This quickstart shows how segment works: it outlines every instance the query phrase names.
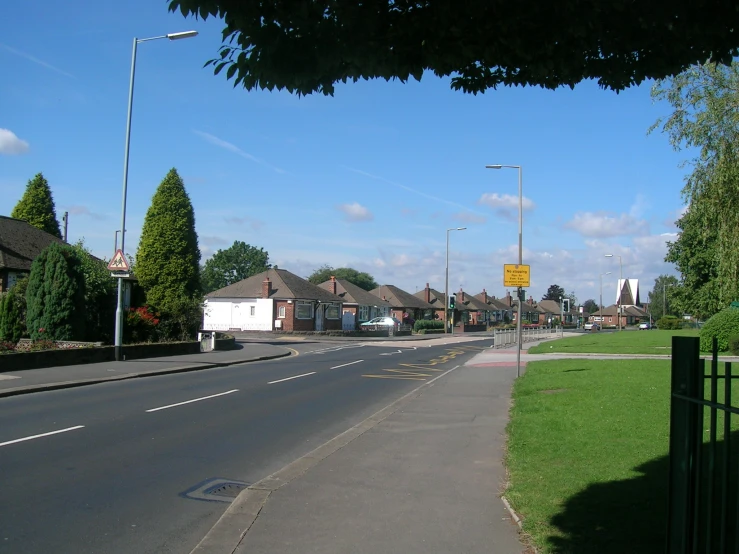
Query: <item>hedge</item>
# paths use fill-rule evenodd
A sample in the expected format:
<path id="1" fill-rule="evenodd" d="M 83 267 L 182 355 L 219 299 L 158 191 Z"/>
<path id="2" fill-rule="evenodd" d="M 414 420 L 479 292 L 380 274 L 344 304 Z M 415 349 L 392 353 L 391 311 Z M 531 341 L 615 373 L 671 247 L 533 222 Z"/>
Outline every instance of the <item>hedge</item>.
<path id="1" fill-rule="evenodd" d="M 443 321 L 437 320 L 416 320 L 414 324 L 414 331 L 418 331 L 428 329 L 444 329 L 444 325 Z"/>
<path id="2" fill-rule="evenodd" d="M 729 349 L 729 339 L 739 334 L 739 309 L 732 308 L 728 308 L 719 312 L 713 316 L 705 323 L 700 332 L 700 347 L 701 351 L 710 352 L 712 348 L 713 337 L 718 339 L 718 350 L 724 352 Z"/>

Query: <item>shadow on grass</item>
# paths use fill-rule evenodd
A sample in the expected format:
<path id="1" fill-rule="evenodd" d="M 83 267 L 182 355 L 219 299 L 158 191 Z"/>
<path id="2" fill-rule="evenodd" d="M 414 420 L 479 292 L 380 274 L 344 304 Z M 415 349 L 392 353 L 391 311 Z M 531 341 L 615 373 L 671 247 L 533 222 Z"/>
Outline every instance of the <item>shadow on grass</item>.
<path id="1" fill-rule="evenodd" d="M 565 370 L 562 372 L 577 372 L 590 371 L 593 369 L 589 368 L 582 368 L 578 369 L 571 369 Z"/>
<path id="2" fill-rule="evenodd" d="M 633 468 L 641 475 L 630 479 L 592 484 L 565 501 L 561 512 L 552 517 L 551 522 L 559 531 L 558 536 L 551 536 L 548 540 L 553 552 L 564 554 L 650 554 L 664 552 L 666 542 L 668 503 L 669 456 L 663 456 Z M 701 478 L 703 485 L 700 501 L 699 553 L 719 553 L 721 491 L 726 488 L 728 492 L 727 540 L 733 553 L 737 515 L 737 484 L 739 456 L 739 430 L 730 433 L 731 455 L 729 487 L 722 487 L 721 476 L 723 441 L 717 442 L 714 471 L 707 471 L 710 445 L 704 444 L 701 452 L 702 466 Z M 705 545 L 708 507 L 707 486 L 710 479 L 714 480 L 714 497 L 712 502 L 713 544 L 709 550 Z"/>

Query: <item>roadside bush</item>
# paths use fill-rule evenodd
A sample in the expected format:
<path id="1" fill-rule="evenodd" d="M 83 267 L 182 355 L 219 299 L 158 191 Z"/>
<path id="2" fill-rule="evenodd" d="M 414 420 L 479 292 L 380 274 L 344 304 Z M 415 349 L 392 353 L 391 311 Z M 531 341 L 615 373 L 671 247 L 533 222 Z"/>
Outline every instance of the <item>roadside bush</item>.
<path id="1" fill-rule="evenodd" d="M 11 353 L 15 352 L 16 348 L 16 343 L 4 341 L 0 341 L 0 355 L 6 353 Z"/>
<path id="2" fill-rule="evenodd" d="M 443 321 L 437 320 L 416 320 L 414 326 L 414 331 L 419 331 L 429 329 L 443 329 L 444 325 Z"/>
<path id="3" fill-rule="evenodd" d="M 739 335 L 739 309 L 728 308 L 719 312 L 710 318 L 703 326 L 700 332 L 700 347 L 701 351 L 710 352 L 712 349 L 712 342 L 714 337 L 718 339 L 718 347 L 719 351 L 728 351 L 730 338 Z"/>
<path id="4" fill-rule="evenodd" d="M 158 336 L 159 314 L 155 312 L 148 306 L 134 308 L 130 308 L 126 314 L 124 330 L 124 336 L 125 342 L 131 343 L 152 342 L 157 340 Z"/>
<path id="5" fill-rule="evenodd" d="M 731 337 L 728 342 L 728 349 L 734 356 L 739 356 L 739 334 L 738 334 Z"/>
<path id="6" fill-rule="evenodd" d="M 657 325 L 658 329 L 665 330 L 675 330 L 682 329 L 683 325 L 682 320 L 674 316 L 664 316 L 657 321 Z"/>
<path id="7" fill-rule="evenodd" d="M 442 328 L 440 329 L 422 329 L 418 331 L 417 330 L 417 334 L 424 334 L 422 335 L 429 334 L 444 334 L 444 329 Z"/>
<path id="8" fill-rule="evenodd" d="M 157 328 L 157 334 L 160 342 L 193 340 L 201 324 L 203 316 L 199 301 L 194 298 L 181 297 L 171 301 L 170 308 L 166 311 L 162 310 L 159 324 Z"/>

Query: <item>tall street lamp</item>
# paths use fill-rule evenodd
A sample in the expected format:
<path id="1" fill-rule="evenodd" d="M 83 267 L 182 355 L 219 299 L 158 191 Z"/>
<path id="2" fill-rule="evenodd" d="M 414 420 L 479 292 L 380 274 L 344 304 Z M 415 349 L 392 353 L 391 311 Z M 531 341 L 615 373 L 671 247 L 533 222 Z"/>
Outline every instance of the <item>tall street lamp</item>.
<path id="1" fill-rule="evenodd" d="M 446 230 L 446 260 L 445 283 L 445 302 L 444 313 L 445 329 L 445 333 L 449 333 L 449 322 L 448 318 L 449 298 L 448 290 L 449 270 L 449 235 L 451 231 L 459 231 L 466 230 L 466 226 L 461 228 L 451 228 Z M 453 334 L 453 327 L 451 331 Z"/>
<path id="2" fill-rule="evenodd" d="M 602 294 L 602 290 L 603 282 L 602 277 L 605 275 L 609 275 L 611 274 L 610 270 L 609 272 L 601 273 L 600 276 L 600 315 L 601 327 L 602 329 L 603 317 L 603 311 Z"/>
<path id="3" fill-rule="evenodd" d="M 518 264 L 523 266 L 522 253 L 522 227 L 523 223 L 522 168 L 520 165 L 510 165 L 495 164 L 484 166 L 489 169 L 513 168 L 518 170 L 519 208 L 519 221 L 518 244 Z M 517 328 L 517 376 L 520 376 L 520 362 L 521 352 L 522 330 L 522 292 L 520 286 L 518 289 L 518 305 Z"/>
<path id="4" fill-rule="evenodd" d="M 663 282 L 663 317 L 667 315 L 666 312 L 666 288 L 669 286 L 674 286 L 674 283 L 671 283 Z"/>
<path id="5" fill-rule="evenodd" d="M 621 256 L 616 256 L 619 260 L 619 266 L 620 270 L 619 275 L 619 279 L 617 300 L 618 330 L 620 331 L 622 327 L 621 324 L 621 296 L 623 287 L 622 280 L 622 260 Z M 614 254 L 606 254 L 605 257 L 613 258 Z"/>
<path id="6" fill-rule="evenodd" d="M 123 184 L 122 191 L 121 232 L 121 242 L 120 250 L 125 253 L 126 211 L 127 187 L 130 137 L 132 113 L 137 45 L 142 42 L 163 39 L 176 40 L 194 37 L 199 33 L 196 31 L 186 31 L 142 39 L 134 38 L 133 43 L 131 68 L 125 142 Z M 115 359 L 119 362 L 122 358 L 123 311 L 123 277 L 118 278 L 116 319 L 115 324 Z"/>

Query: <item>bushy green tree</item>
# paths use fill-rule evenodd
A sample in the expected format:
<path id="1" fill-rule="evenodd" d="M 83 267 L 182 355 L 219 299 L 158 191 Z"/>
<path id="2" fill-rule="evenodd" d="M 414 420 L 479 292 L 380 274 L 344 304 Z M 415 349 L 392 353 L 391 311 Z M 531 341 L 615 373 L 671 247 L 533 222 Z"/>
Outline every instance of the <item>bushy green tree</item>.
<path id="1" fill-rule="evenodd" d="M 167 328 L 167 320 L 181 321 L 195 313 L 189 308 L 194 303 L 200 302 L 201 290 L 199 261 L 201 257 L 195 225 L 194 210 L 181 178 L 173 167 L 164 179 L 153 196 L 151 205 L 146 215 L 136 258 L 136 275 L 146 294 L 147 303 L 162 314 L 162 328 Z M 181 328 L 171 336 L 183 335 L 186 331 Z M 184 326 L 189 329 L 200 322 L 192 322 Z"/>
<path id="2" fill-rule="evenodd" d="M 204 293 L 209 293 L 262 272 L 270 268 L 268 253 L 264 250 L 247 244 L 241 241 L 235 241 L 232 246 L 224 250 L 219 249 L 211 258 L 206 261 L 201 273 L 201 279 Z"/>
<path id="3" fill-rule="evenodd" d="M 26 293 L 27 309 L 27 328 L 32 339 L 46 338 L 52 340 L 84 340 L 86 319 L 85 310 L 85 285 L 84 274 L 79 256 L 71 246 L 54 243 L 43 250 L 33 262 Z"/>
<path id="4" fill-rule="evenodd" d="M 24 220 L 33 226 L 57 237 L 62 238 L 59 224 L 56 216 L 55 205 L 49 185 L 42 173 L 38 173 L 34 178 L 29 181 L 23 196 L 11 212 L 11 217 Z"/>
<path id="5" fill-rule="evenodd" d="M 356 285 L 365 290 L 369 291 L 380 286 L 369 273 L 359 271 L 352 268 L 334 268 L 326 264 L 317 269 L 306 279 L 313 284 L 319 284 L 329 280 L 332 275 L 337 279 L 344 279 Z"/>
<path id="6" fill-rule="evenodd" d="M 556 284 L 552 284 L 554 285 L 550 285 L 546 293 L 542 298 L 542 300 L 552 300 L 560 303 L 560 299 L 566 296 L 564 288 Z"/>
<path id="7" fill-rule="evenodd" d="M 85 283 L 86 340 L 91 341 L 111 341 L 113 337 L 117 296 L 117 281 L 111 277 L 105 261 L 94 257 L 81 238 L 73 247 L 80 260 Z"/>
<path id="8" fill-rule="evenodd" d="M 737 124 L 736 107 L 739 102 L 739 65 L 735 62 L 728 66 L 709 63 L 691 67 L 673 78 L 658 82 L 652 90 L 653 99 L 667 101 L 674 110 L 669 116 L 656 122 L 651 129 L 661 127 L 676 150 L 687 149 L 698 154 L 688 162 L 692 167 L 682 193 L 689 210 L 678 224 L 682 232 L 678 240 L 668 253 L 667 260 L 675 262 L 683 275 L 685 287 L 681 295 L 687 302 L 697 304 L 696 309 L 687 311 L 703 316 L 710 315 L 739 297 L 739 128 Z"/>
<path id="9" fill-rule="evenodd" d="M 587 299 L 583 304 L 583 308 L 584 314 L 589 314 L 594 313 L 599 310 L 599 307 L 597 303 L 594 299 Z"/>
<path id="10" fill-rule="evenodd" d="M 23 319 L 23 311 L 22 304 L 24 301 L 22 297 L 18 297 L 13 287 L 10 291 L 3 295 L 0 301 L 0 340 L 16 343 L 22 338 L 25 333 L 25 327 Z"/>
<path id="11" fill-rule="evenodd" d="M 649 292 L 648 299 L 650 311 L 653 320 L 659 320 L 665 316 L 670 315 L 674 315 L 681 312 L 675 305 L 674 299 L 675 295 L 675 291 L 679 284 L 678 280 L 675 276 L 669 275 L 659 275 L 655 280 L 652 290 Z"/>
<path id="12" fill-rule="evenodd" d="M 702 327 L 700 333 L 700 350 L 710 352 L 712 349 L 712 344 L 713 338 L 718 339 L 718 347 L 719 351 L 726 351 L 729 347 L 729 340 L 739 334 L 739 309 L 735 308 L 727 308 L 713 315 Z"/>

